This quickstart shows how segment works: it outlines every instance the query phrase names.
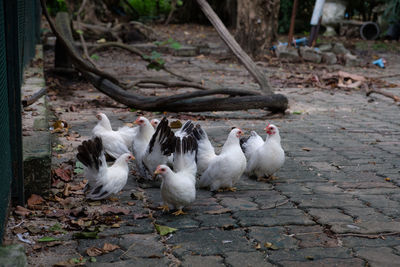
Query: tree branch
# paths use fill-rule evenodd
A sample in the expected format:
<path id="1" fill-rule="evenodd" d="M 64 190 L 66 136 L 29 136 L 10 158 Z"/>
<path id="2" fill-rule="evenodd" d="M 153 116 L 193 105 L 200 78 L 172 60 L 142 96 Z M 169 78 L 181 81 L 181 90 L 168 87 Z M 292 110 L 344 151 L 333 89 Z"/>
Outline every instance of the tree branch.
<path id="1" fill-rule="evenodd" d="M 73 60 L 77 67 L 83 70 L 91 72 L 108 79 L 113 82 L 119 85 L 119 81 L 112 75 L 106 72 L 100 70 L 86 63 L 79 55 L 77 51 L 73 46 L 71 42 L 69 42 L 60 34 L 49 15 L 46 6 L 45 0 L 40 0 L 42 8 L 42 11 L 46 18 L 53 32 L 59 40 L 62 45 L 67 49 L 71 56 L 72 61 Z M 71 25 L 64 25 L 65 27 L 69 27 Z"/>
<path id="2" fill-rule="evenodd" d="M 197 0 L 197 2 L 204 13 L 213 25 L 216 30 L 222 39 L 225 43 L 238 58 L 249 72 L 256 80 L 259 84 L 262 91 L 266 94 L 273 94 L 272 88 L 265 74 L 261 72 L 253 61 L 240 46 L 226 28 L 222 21 L 219 18 L 207 2 L 206 0 Z"/>

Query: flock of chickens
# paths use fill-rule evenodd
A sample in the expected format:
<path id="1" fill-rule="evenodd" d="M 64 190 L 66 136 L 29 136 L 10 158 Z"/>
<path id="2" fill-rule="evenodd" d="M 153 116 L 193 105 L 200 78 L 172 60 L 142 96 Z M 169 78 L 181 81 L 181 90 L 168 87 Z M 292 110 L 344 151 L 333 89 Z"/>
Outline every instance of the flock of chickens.
<path id="1" fill-rule="evenodd" d="M 269 124 L 264 128 L 267 134 L 265 142 L 255 131 L 251 131 L 250 137 L 243 137 L 243 131 L 238 128 L 232 128 L 222 148 L 221 152 L 217 155 L 205 131 L 198 124 L 194 125 L 192 121 L 187 121 L 179 130 L 174 133 L 168 124 L 168 120 L 164 117 L 161 121 L 155 119 L 151 121 L 144 117 L 140 117 L 134 122 L 139 126 L 135 127 L 125 126 L 114 131 L 106 114 L 100 113 L 96 116 L 99 121 L 92 131 L 93 138 L 82 143 L 78 148 L 77 158 L 85 167 L 85 177 L 89 180 L 85 190 L 87 198 L 95 200 L 103 199 L 119 192 L 126 185 L 129 171 L 129 161 L 134 159 L 140 177 L 144 179 L 154 179 L 157 175 L 162 179 L 161 186 L 161 194 L 163 201 L 162 209 L 167 212 L 171 206 L 178 211 L 172 213 L 176 215 L 184 214 L 182 209 L 194 201 L 196 196 L 196 187 L 208 188 L 212 191 L 219 190 L 228 190 L 235 191 L 234 185 L 243 174 L 260 178 L 265 177 L 270 177 L 283 165 L 285 158 L 284 151 L 281 146 L 279 131 L 275 125 Z M 115 159 L 114 165 L 108 167 L 106 160 L 106 155 Z"/>

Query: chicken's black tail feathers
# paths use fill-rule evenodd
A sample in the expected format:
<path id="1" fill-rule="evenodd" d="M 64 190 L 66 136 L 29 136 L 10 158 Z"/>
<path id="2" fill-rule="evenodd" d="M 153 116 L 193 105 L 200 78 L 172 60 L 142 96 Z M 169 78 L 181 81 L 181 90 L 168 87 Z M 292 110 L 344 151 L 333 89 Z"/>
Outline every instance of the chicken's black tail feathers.
<path id="1" fill-rule="evenodd" d="M 193 136 L 199 141 L 203 139 L 207 139 L 208 137 L 206 133 L 201 127 L 198 123 L 195 128 L 193 130 Z"/>
<path id="2" fill-rule="evenodd" d="M 78 146 L 78 152 L 77 157 L 80 162 L 85 166 L 88 168 L 99 170 L 99 168 L 102 164 L 102 162 L 100 158 L 103 152 L 103 147 L 101 138 L 97 137 L 94 138 L 94 139 L 83 141 L 81 145 Z"/>
<path id="3" fill-rule="evenodd" d="M 158 125 L 156 131 L 153 135 L 150 141 L 149 146 L 149 153 L 151 153 L 156 141 L 161 147 L 162 154 L 167 156 L 169 155 L 173 152 L 176 138 L 173 132 L 169 126 L 168 123 L 168 118 L 167 120 L 165 116 Z"/>

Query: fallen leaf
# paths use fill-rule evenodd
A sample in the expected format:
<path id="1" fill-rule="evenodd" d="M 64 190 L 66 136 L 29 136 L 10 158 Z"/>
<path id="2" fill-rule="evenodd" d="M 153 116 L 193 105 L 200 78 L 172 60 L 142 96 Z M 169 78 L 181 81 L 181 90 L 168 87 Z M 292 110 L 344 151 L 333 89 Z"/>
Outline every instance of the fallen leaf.
<path id="1" fill-rule="evenodd" d="M 59 239 L 52 237 L 44 236 L 46 237 L 43 237 L 37 240 L 39 242 L 46 242 L 59 241 Z"/>
<path id="2" fill-rule="evenodd" d="M 117 245 L 112 244 L 108 243 L 105 243 L 103 246 L 103 251 L 107 252 L 111 252 L 119 248 L 121 248 Z"/>
<path id="3" fill-rule="evenodd" d="M 176 121 L 172 121 L 170 124 L 170 127 L 173 129 L 177 129 L 182 127 L 182 124 L 180 120 L 174 120 Z"/>
<path id="4" fill-rule="evenodd" d="M 341 71 L 337 71 L 339 72 L 337 73 L 339 77 L 345 78 L 349 78 L 356 81 L 364 81 L 366 80 L 365 77 L 360 75 L 348 73 L 348 72 Z"/>
<path id="5" fill-rule="evenodd" d="M 91 247 L 86 250 L 86 254 L 91 257 L 99 256 L 103 254 L 103 250 L 99 248 L 95 247 Z"/>
<path id="6" fill-rule="evenodd" d="M 155 227 L 158 233 L 162 236 L 164 236 L 170 233 L 172 233 L 178 230 L 178 229 L 170 227 L 157 224 L 154 224 Z"/>
<path id="7" fill-rule="evenodd" d="M 15 234 L 19 234 L 27 232 L 28 230 L 23 227 L 17 227 L 15 228 L 11 231 Z"/>
<path id="8" fill-rule="evenodd" d="M 70 188 L 70 184 L 68 183 L 66 183 L 63 191 L 63 195 L 67 197 L 70 195 L 69 188 Z"/>
<path id="9" fill-rule="evenodd" d="M 32 211 L 21 206 L 17 206 L 14 212 L 15 212 L 15 214 L 22 216 L 27 216 L 32 213 Z"/>
<path id="10" fill-rule="evenodd" d="M 215 210 L 206 211 L 203 213 L 215 215 L 216 214 L 221 214 L 231 212 L 231 209 L 225 208 L 221 208 L 223 209 Z"/>
<path id="11" fill-rule="evenodd" d="M 144 193 L 142 192 L 132 192 L 134 193 L 130 193 L 132 194 L 130 195 L 132 199 L 137 200 L 142 200 L 144 197 Z"/>
<path id="12" fill-rule="evenodd" d="M 85 231 L 81 231 L 83 232 L 74 233 L 73 236 L 76 239 L 96 239 L 98 238 L 97 234 L 98 236 L 98 231 L 89 232 Z"/>
<path id="13" fill-rule="evenodd" d="M 304 148 L 301 149 L 308 152 L 311 151 L 311 148 L 304 147 Z"/>
<path id="14" fill-rule="evenodd" d="M 34 194 L 33 193 L 27 201 L 28 207 L 31 208 L 35 208 L 39 205 L 45 202 L 45 201 L 41 196 Z"/>
<path id="15" fill-rule="evenodd" d="M 392 180 L 388 177 L 384 179 L 386 180 L 384 181 L 388 181 Z"/>
<path id="16" fill-rule="evenodd" d="M 102 207 L 102 214 L 107 215 L 115 214 L 119 214 L 128 215 L 130 212 L 131 211 L 125 208 L 122 208 L 114 206 L 110 207 L 111 206 L 105 206 L 107 207 Z"/>
<path id="17" fill-rule="evenodd" d="M 119 223 L 115 223 L 111 225 L 111 228 L 120 228 L 120 224 Z"/>
<path id="18" fill-rule="evenodd" d="M 72 176 L 71 168 L 70 166 L 68 167 L 61 167 L 54 170 L 54 172 L 59 178 L 65 182 L 69 182 L 71 180 Z"/>
<path id="19" fill-rule="evenodd" d="M 255 249 L 259 250 L 260 248 L 261 250 L 261 245 L 262 244 L 258 243 L 255 245 Z"/>
<path id="20" fill-rule="evenodd" d="M 46 247 L 52 247 L 57 246 L 63 244 L 63 242 L 59 241 L 50 241 L 52 242 L 47 242 L 46 245 Z"/>
<path id="21" fill-rule="evenodd" d="M 264 243 L 264 247 L 265 247 L 272 250 L 278 250 L 279 248 L 273 244 L 269 242 L 265 242 L 267 243 Z"/>
<path id="22" fill-rule="evenodd" d="M 137 213 L 133 214 L 134 221 L 135 220 L 144 218 L 148 218 L 148 214 Z"/>
<path id="23" fill-rule="evenodd" d="M 84 172 L 84 166 L 80 161 L 76 161 L 74 171 L 75 174 L 80 174 Z"/>

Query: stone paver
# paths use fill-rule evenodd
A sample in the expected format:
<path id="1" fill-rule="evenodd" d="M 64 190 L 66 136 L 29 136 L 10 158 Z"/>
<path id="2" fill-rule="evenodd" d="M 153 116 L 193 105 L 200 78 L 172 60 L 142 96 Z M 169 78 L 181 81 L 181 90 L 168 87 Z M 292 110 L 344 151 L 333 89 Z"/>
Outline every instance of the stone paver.
<path id="1" fill-rule="evenodd" d="M 165 266 L 169 265 L 198 266 L 394 266 L 400 262 L 400 238 L 398 232 L 400 228 L 400 130 L 399 107 L 389 99 L 374 94 L 372 103 L 362 92 L 354 91 L 323 90 L 312 88 L 283 88 L 276 91 L 287 95 L 291 101 L 290 112 L 299 111 L 301 115 L 269 116 L 265 111 L 255 110 L 232 112 L 214 112 L 175 114 L 167 113 L 167 117 L 173 119 L 197 118 L 219 150 L 232 126 L 238 126 L 247 131 L 253 129 L 265 137 L 263 130 L 267 121 L 279 127 L 286 156 L 285 166 L 277 173 L 277 179 L 266 183 L 243 177 L 237 185 L 237 192 L 212 193 L 205 190 L 198 190 L 196 200 L 187 210 L 188 214 L 180 217 L 164 214 L 156 208 L 161 201 L 158 185 L 138 183 L 135 176 L 131 174 L 127 185 L 118 197 L 122 206 L 132 211 L 129 215 L 121 215 L 122 220 L 119 228 L 108 228 L 99 233 L 99 239 L 74 241 L 68 247 L 68 255 L 77 254 L 87 258 L 86 250 L 93 246 L 100 247 L 105 243 L 117 244 L 120 248 L 111 253 L 98 256 L 97 263 L 86 263 L 93 266 Z M 131 112 L 122 107 L 116 108 L 102 106 L 85 108 L 85 101 L 98 98 L 110 100 L 93 90 L 74 91 L 74 96 L 60 96 L 50 102 L 58 116 L 70 123 L 70 130 L 79 133 L 81 137 L 74 142 L 60 136 L 57 140 L 67 148 L 61 159 L 54 157 L 54 163 L 71 160 L 75 161 L 76 146 L 90 136 L 90 131 L 96 122 L 94 116 L 99 110 L 108 114 L 114 128 L 133 121 L 139 113 Z M 218 63 L 206 58 L 190 59 L 191 64 L 182 65 L 178 58 L 170 57 L 168 63 L 184 73 L 190 73 L 193 77 L 218 80 L 223 73 L 228 77 L 224 82 L 249 88 L 254 86 L 243 68 L 230 63 Z M 50 265 L 56 263 L 54 254 L 62 252 L 62 246 L 52 248 L 47 252 L 34 252 L 28 259 L 30 264 Z M 125 75 L 138 75 L 147 71 L 144 65 L 130 66 L 130 54 L 116 55 L 118 60 L 126 61 Z M 173 234 L 161 237 L 155 230 L 154 223 L 179 229 Z M 139 190 L 144 195 L 143 199 L 131 199 L 130 194 Z M 133 214 L 150 214 L 150 218 L 133 219 Z M 64 112 L 72 103 L 78 107 L 77 112 Z M 366 74 L 362 70 L 342 67 L 348 72 Z M 380 74 L 385 70 L 370 68 L 371 76 Z M 145 116 L 158 119 L 161 114 L 145 112 Z M 271 72 L 279 74 L 279 69 L 271 68 Z M 387 89 L 398 94 L 399 88 Z M 393 82 L 400 83 L 396 77 Z"/>

